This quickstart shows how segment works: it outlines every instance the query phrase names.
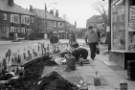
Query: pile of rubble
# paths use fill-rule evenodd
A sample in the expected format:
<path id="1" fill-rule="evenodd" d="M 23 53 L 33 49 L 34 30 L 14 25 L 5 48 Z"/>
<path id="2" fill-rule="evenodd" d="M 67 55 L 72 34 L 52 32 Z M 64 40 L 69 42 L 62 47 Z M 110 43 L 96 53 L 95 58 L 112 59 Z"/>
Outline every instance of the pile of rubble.
<path id="1" fill-rule="evenodd" d="M 79 88 L 77 86 L 63 78 L 61 75 L 54 71 L 45 76 L 38 82 L 39 88 L 39 90 L 79 90 Z"/>
<path id="2" fill-rule="evenodd" d="M 28 59 L 32 61 L 26 63 L 23 65 L 24 69 L 24 71 L 19 73 L 19 77 L 11 79 L 10 78 L 8 83 L 6 83 L 7 86 L 11 86 L 13 89 L 14 90 L 79 90 L 79 88 L 77 86 L 70 82 L 64 79 L 61 75 L 54 71 L 43 77 L 41 77 L 42 74 L 45 67 L 47 66 L 51 66 L 58 65 L 57 60 L 55 62 L 54 57 L 55 56 L 52 56 L 46 52 L 47 48 L 42 47 L 41 52 L 41 57 L 38 57 L 34 59 L 36 60 L 32 60 L 30 59 L 32 58 Z M 59 59 L 61 59 L 61 64 L 66 64 L 66 71 L 69 71 L 76 70 L 76 61 L 74 57 L 69 53 L 63 54 L 63 57 L 62 54 L 60 56 L 61 51 L 60 53 L 59 49 L 55 50 L 54 48 L 55 53 L 54 51 L 53 55 L 56 54 L 58 55 Z M 33 52 L 34 56 L 38 56 L 38 52 L 37 54 L 34 50 Z M 32 55 L 28 50 L 28 56 L 32 57 Z M 10 52 L 5 56 L 10 57 L 11 52 Z M 24 53 L 24 58 L 26 58 L 25 54 Z M 6 66 L 6 61 L 5 63 L 5 68 Z M 20 62 L 21 64 L 21 59 Z"/>
<path id="3" fill-rule="evenodd" d="M 2 84 L 3 87 L 4 85 L 4 89 L 6 86 L 6 88 L 10 86 L 10 88 L 13 88 L 13 90 L 17 90 L 15 89 L 20 90 L 20 89 L 23 90 L 38 90 L 34 88 L 36 87 L 37 88 L 38 86 L 36 84 L 40 78 L 45 67 L 46 66 L 50 66 L 57 65 L 53 60 L 52 62 L 51 57 L 48 56 L 45 56 L 41 57 L 35 59 L 37 60 L 32 60 L 34 61 L 28 63 L 24 65 L 23 64 L 24 70 L 24 71 L 19 73 L 19 76 L 12 76 L 6 79 L 5 78 L 6 77 L 7 77 L 6 75 L 7 75 L 9 76 L 10 74 L 5 74 L 5 75 L 3 78 L 5 79 L 0 78 L 3 80 L 1 81 L 6 81 L 5 85 Z M 1 87 L 1 83 L 0 85 Z"/>

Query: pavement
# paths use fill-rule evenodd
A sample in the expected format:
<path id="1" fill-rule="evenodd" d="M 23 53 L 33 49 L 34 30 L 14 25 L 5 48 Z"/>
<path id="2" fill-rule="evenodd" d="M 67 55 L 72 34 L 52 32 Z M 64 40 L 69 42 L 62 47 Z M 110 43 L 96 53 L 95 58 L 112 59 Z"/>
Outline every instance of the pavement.
<path id="1" fill-rule="evenodd" d="M 126 78 L 128 78 L 127 73 L 127 71 L 122 69 L 121 67 L 117 66 L 118 65 L 114 63 L 109 61 L 108 56 L 108 54 L 104 54 L 102 53 L 98 55 L 97 55 L 94 62 L 92 62 L 92 60 L 88 59 L 90 60 L 90 64 L 86 64 L 83 66 L 81 66 L 77 65 L 77 69 L 74 71 L 69 72 L 65 72 L 64 69 L 67 67 L 63 65 L 62 65 L 51 67 L 45 67 L 42 76 L 43 76 L 50 72 L 55 71 L 56 71 L 66 79 L 75 84 L 79 87 L 88 87 L 88 90 L 135 90 L 135 81 L 131 81 Z M 128 85 L 128 89 L 121 89 L 120 84 L 121 83 L 127 83 Z M 96 86 L 95 83 L 95 78 L 97 78 L 100 82 L 99 86 Z"/>
<path id="2" fill-rule="evenodd" d="M 75 84 L 79 87 L 84 87 L 84 86 L 90 88 L 87 90 L 123 90 L 121 89 L 120 88 L 120 83 L 124 83 L 123 82 L 128 84 L 128 90 L 135 90 L 135 82 L 127 80 L 127 76 L 126 71 L 116 67 L 116 66 L 108 66 L 108 65 L 104 63 L 103 58 L 106 58 L 102 55 L 97 55 L 97 58 L 96 56 L 95 60 L 93 64 L 90 60 L 91 64 L 86 64 L 83 66 L 81 66 L 77 65 L 77 69 L 74 71 L 68 72 L 66 72 L 63 70 L 67 67 L 63 65 L 62 65 L 50 67 L 46 67 L 44 68 L 42 76 L 47 75 L 45 74 L 49 73 L 53 71 L 56 71 L 66 79 Z M 95 82 L 95 78 L 97 78 L 101 81 L 100 82 L 99 86 L 96 86 L 94 82 Z M 117 68 L 112 68 L 110 67 L 115 67 Z M 96 73 L 97 71 L 97 75 Z M 125 88 L 124 90 L 126 90 Z M 82 84 L 83 82 L 83 85 Z"/>

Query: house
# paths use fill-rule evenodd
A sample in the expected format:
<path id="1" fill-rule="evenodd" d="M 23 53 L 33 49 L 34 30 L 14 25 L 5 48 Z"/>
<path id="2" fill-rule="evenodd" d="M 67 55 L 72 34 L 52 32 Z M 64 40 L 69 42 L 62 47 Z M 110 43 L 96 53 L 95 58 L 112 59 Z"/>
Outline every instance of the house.
<path id="1" fill-rule="evenodd" d="M 34 32 L 37 32 L 41 35 L 39 36 L 43 36 L 40 38 L 43 38 L 45 33 L 46 35 L 47 33 L 48 37 L 49 37 L 51 33 L 57 34 L 59 37 L 60 38 L 65 38 L 63 36 L 65 33 L 65 20 L 63 20 L 63 19 L 59 17 L 54 15 L 51 13 L 47 11 L 45 13 L 45 10 L 41 9 L 32 9 L 31 11 L 35 16 L 35 21 L 34 30 L 35 28 Z"/>
<path id="2" fill-rule="evenodd" d="M 91 26 L 98 27 L 99 28 L 103 28 L 104 22 L 103 18 L 101 18 L 103 17 L 99 15 L 95 15 L 91 17 L 87 20 L 86 25 L 86 27 Z"/>
<path id="3" fill-rule="evenodd" d="M 32 31 L 31 26 L 34 21 L 34 18 L 32 13 L 29 12 L 29 10 L 27 10 L 18 5 L 17 6 L 14 2 L 14 0 L 0 0 L 0 38 L 11 39 L 16 39 L 18 37 L 24 38 L 28 36 L 28 35 L 31 31 L 31 29 Z"/>
<path id="4" fill-rule="evenodd" d="M 25 9 L 18 5 L 14 3 L 14 0 L 0 0 L 0 38 L 7 39 L 11 39 L 24 38 L 29 39 L 30 37 L 34 38 L 33 33 L 41 38 L 44 38 L 47 33 L 48 36 L 52 33 L 56 34 L 60 37 L 58 38 L 65 38 L 67 34 L 66 21 L 61 18 L 58 15 L 58 11 L 54 16 L 54 14 L 47 11 L 45 14 L 45 10 L 39 9 L 33 9 L 31 5 L 29 10 Z"/>

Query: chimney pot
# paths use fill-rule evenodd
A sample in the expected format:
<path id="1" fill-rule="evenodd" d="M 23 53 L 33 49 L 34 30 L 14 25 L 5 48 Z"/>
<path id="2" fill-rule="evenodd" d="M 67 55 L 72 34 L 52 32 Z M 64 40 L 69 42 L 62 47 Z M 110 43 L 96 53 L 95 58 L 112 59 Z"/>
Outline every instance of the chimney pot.
<path id="1" fill-rule="evenodd" d="M 29 11 L 31 11 L 32 13 L 33 9 L 32 5 L 31 4 L 29 7 Z"/>
<path id="2" fill-rule="evenodd" d="M 8 5 L 13 6 L 14 4 L 14 0 L 8 0 Z"/>

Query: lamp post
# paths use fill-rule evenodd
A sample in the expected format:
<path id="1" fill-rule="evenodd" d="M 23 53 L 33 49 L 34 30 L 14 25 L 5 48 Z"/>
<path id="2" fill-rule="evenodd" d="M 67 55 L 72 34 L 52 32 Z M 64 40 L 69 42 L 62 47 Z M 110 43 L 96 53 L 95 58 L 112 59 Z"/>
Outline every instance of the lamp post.
<path id="1" fill-rule="evenodd" d="M 108 23 L 109 29 L 108 27 L 109 31 L 109 32 L 106 33 L 108 34 L 106 38 L 108 39 L 108 51 L 112 50 L 111 49 L 111 4 L 112 0 L 108 0 Z M 106 0 L 101 0 L 104 1 Z"/>
<path id="2" fill-rule="evenodd" d="M 112 0 L 108 0 L 108 19 L 109 31 L 109 40 L 110 38 L 108 45 L 108 51 L 112 50 L 111 49 L 111 4 Z"/>
<path id="3" fill-rule="evenodd" d="M 106 43 L 108 43 L 108 51 L 112 50 L 111 49 L 111 4 L 112 0 L 108 0 L 108 30 L 110 31 L 107 31 L 107 35 L 106 39 L 108 39 Z M 105 0 L 103 0 L 103 1 L 104 1 Z"/>

